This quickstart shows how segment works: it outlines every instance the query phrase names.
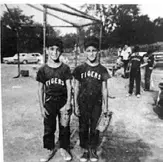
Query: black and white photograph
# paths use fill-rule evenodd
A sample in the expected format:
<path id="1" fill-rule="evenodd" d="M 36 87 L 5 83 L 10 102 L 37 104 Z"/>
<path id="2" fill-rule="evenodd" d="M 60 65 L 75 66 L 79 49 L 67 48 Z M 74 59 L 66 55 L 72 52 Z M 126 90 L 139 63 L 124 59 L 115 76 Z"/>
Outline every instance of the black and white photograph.
<path id="1" fill-rule="evenodd" d="M 0 122 L 1 144 L 0 149 L 1 157 L 0 161 L 5 162 L 163 162 L 163 6 L 160 1 L 142 3 L 141 1 L 134 2 L 98 1 L 80 1 L 76 2 L 62 1 L 32 1 L 20 3 L 6 1 L 0 4 L 1 28 L 1 49 L 1 101 Z"/>

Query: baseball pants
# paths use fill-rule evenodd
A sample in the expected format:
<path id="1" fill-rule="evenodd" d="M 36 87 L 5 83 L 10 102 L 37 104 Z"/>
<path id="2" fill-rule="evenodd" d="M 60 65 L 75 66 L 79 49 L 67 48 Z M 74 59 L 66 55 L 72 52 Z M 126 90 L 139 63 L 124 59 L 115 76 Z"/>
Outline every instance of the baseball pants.
<path id="1" fill-rule="evenodd" d="M 79 106 L 80 114 L 81 114 L 79 118 L 79 130 L 80 146 L 85 149 L 92 148 L 92 149 L 96 149 L 99 143 L 99 132 L 100 131 L 96 130 L 97 123 L 100 117 L 102 109 L 102 104 L 101 100 L 91 100 L 91 97 L 87 97 L 89 96 L 80 98 L 79 102 Z"/>
<path id="2" fill-rule="evenodd" d="M 58 115 L 59 123 L 59 136 L 60 148 L 69 149 L 70 143 L 70 128 L 69 123 L 67 127 L 63 127 L 60 122 L 60 117 L 61 115 L 59 110 L 65 105 L 65 103 L 62 99 L 62 101 L 50 101 L 46 103 L 45 102 L 45 107 L 49 113 L 49 115 L 47 115 L 47 118 L 44 118 L 44 130 L 43 143 L 43 147 L 50 150 L 55 148 L 55 139 L 56 123 L 56 119 Z"/>
<path id="3" fill-rule="evenodd" d="M 132 94 L 133 92 L 134 85 L 134 81 L 136 81 L 136 95 L 139 94 L 140 94 L 140 84 L 141 78 L 140 69 L 136 70 L 137 69 L 131 69 L 129 81 L 129 93 Z"/>

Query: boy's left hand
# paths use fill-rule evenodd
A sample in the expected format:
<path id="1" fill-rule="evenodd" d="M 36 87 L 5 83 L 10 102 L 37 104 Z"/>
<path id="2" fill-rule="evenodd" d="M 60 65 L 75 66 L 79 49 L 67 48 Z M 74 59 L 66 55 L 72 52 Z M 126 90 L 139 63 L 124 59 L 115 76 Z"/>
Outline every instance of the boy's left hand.
<path id="1" fill-rule="evenodd" d="M 60 110 L 61 113 L 65 111 L 69 112 L 67 111 L 71 110 L 71 105 L 69 104 L 65 104 Z"/>
<path id="2" fill-rule="evenodd" d="M 104 108 L 103 106 L 102 112 L 103 114 L 107 114 L 109 112 L 108 109 L 109 108 Z"/>

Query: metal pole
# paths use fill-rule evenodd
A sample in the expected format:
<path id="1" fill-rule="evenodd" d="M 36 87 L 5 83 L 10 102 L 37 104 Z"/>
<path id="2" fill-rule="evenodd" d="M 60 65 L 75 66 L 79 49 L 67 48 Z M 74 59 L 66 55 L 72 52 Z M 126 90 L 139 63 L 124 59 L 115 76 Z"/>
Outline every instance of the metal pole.
<path id="1" fill-rule="evenodd" d="M 18 63 L 17 61 L 18 67 L 18 75 L 13 78 L 19 78 L 20 76 L 20 60 L 19 47 L 19 34 L 18 29 L 14 30 L 16 31 L 17 43 L 17 51 Z"/>
<path id="2" fill-rule="evenodd" d="M 16 31 L 17 35 L 17 47 L 18 61 L 18 76 L 20 76 L 20 60 L 19 47 L 19 35 L 18 30 Z"/>
<path id="3" fill-rule="evenodd" d="M 19 33 L 18 29 L 19 31 L 18 27 L 15 26 L 16 36 L 17 40 L 17 44 L 16 49 L 17 47 L 18 62 L 18 75 L 13 78 L 16 78 L 20 77 L 20 63 L 19 50 Z M 15 25 L 15 21 L 14 17 L 11 12 L 7 5 L 5 3 L 5 6 L 7 9 Z"/>
<path id="4" fill-rule="evenodd" d="M 79 32 L 80 28 L 76 28 L 77 30 L 77 34 L 78 36 L 76 42 L 75 56 L 75 68 L 77 65 L 77 58 L 78 50 L 77 52 L 78 48 L 77 50 L 79 42 L 79 38 L 80 30 Z"/>
<path id="5" fill-rule="evenodd" d="M 100 33 L 99 46 L 99 52 L 100 50 L 99 57 L 99 61 L 100 63 L 101 53 L 101 49 L 102 37 L 102 28 L 103 26 L 101 22 L 100 29 Z"/>
<path id="6" fill-rule="evenodd" d="M 44 63 L 46 63 L 46 32 L 47 18 L 47 9 L 48 8 L 44 7 L 43 18 L 43 53 Z"/>

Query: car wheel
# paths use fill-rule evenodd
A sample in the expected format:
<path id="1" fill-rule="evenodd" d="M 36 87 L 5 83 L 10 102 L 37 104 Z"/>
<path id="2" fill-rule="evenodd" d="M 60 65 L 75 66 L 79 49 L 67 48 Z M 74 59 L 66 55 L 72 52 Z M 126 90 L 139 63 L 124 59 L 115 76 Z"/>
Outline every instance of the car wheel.
<path id="1" fill-rule="evenodd" d="M 8 61 L 4 61 L 5 64 L 8 64 Z"/>
<path id="2" fill-rule="evenodd" d="M 40 61 L 38 58 L 37 63 L 40 63 L 41 60 Z"/>
<path id="3" fill-rule="evenodd" d="M 23 64 L 27 64 L 28 63 L 27 60 L 23 60 Z"/>

